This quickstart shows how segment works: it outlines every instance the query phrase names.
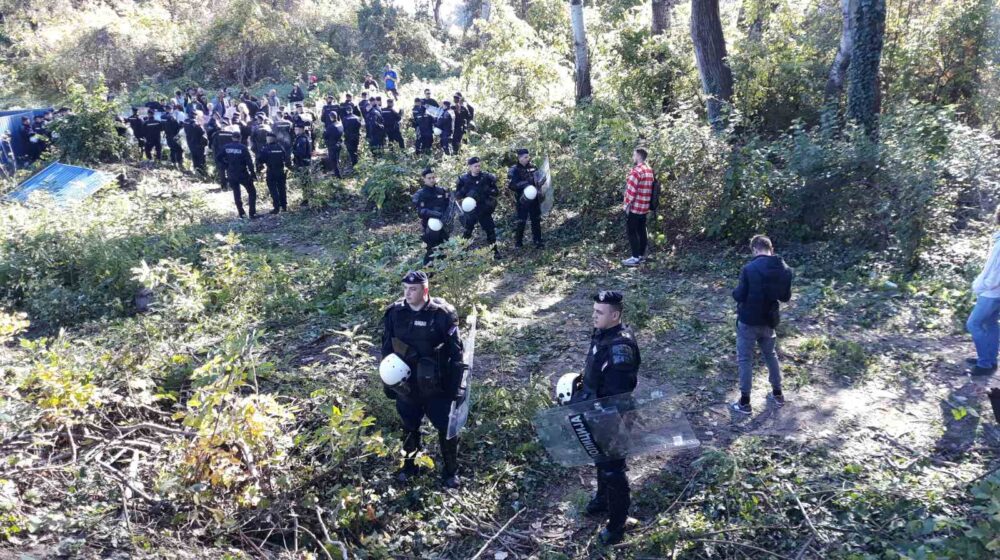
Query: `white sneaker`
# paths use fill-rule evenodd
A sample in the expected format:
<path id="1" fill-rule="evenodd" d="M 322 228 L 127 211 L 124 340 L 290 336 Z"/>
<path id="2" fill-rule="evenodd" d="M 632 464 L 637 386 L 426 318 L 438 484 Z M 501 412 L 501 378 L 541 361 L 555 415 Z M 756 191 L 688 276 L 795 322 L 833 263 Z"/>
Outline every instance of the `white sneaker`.
<path id="1" fill-rule="evenodd" d="M 641 263 L 641 259 L 636 257 L 630 257 L 622 261 L 622 264 L 626 266 L 633 267 L 637 266 Z"/>

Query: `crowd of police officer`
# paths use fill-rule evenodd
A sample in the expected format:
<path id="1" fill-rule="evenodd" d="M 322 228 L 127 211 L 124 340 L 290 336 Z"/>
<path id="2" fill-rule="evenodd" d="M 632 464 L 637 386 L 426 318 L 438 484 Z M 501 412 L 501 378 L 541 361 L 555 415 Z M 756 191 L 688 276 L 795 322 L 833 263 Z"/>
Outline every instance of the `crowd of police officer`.
<path id="1" fill-rule="evenodd" d="M 273 205 L 272 214 L 287 211 L 287 187 L 288 171 L 300 179 L 303 206 L 309 204 L 313 174 L 321 166 L 339 179 L 345 175 L 340 162 L 344 151 L 351 167 L 358 163 L 363 136 L 373 157 L 378 157 L 388 148 L 406 150 L 402 127 L 404 122 L 403 111 L 396 106 L 396 73 L 387 66 L 385 77 L 386 95 L 365 88 L 357 102 L 350 92 L 339 101 L 332 95 L 326 95 L 324 104 L 316 106 L 319 116 L 305 104 L 306 94 L 297 81 L 284 105 L 274 89 L 260 98 L 245 90 L 234 98 L 225 87 L 210 99 L 201 87 L 178 92 L 171 98 L 154 98 L 142 107 L 133 107 L 130 115 L 116 119 L 118 134 L 132 137 L 140 158 L 163 161 L 163 144 L 167 145 L 170 163 L 181 170 L 185 168 L 183 139 L 194 172 L 208 177 L 209 153 L 220 188 L 232 190 L 239 217 L 257 217 L 255 183 L 260 172 L 266 169 L 267 185 Z M 459 152 L 465 134 L 473 125 L 474 107 L 457 91 L 451 101 L 437 102 L 429 89 L 414 104 L 409 121 L 414 133 L 412 148 L 416 154 L 432 154 L 435 134 L 439 136 L 442 154 Z M 319 160 L 313 157 L 321 140 L 327 154 Z M 249 213 L 243 210 L 242 189 L 248 193 Z M 315 80 L 310 80 L 310 89 L 315 89 Z"/>

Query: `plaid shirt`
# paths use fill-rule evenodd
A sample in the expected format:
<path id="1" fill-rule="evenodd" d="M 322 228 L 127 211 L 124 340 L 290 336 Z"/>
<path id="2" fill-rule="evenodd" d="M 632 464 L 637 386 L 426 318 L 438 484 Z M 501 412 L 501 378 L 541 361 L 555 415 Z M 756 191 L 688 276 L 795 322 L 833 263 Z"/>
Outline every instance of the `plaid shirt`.
<path id="1" fill-rule="evenodd" d="M 624 198 L 624 207 L 625 211 L 635 214 L 647 214 L 650 210 L 650 204 L 653 192 L 654 173 L 650 166 L 644 162 L 633 167 L 628 176 Z"/>

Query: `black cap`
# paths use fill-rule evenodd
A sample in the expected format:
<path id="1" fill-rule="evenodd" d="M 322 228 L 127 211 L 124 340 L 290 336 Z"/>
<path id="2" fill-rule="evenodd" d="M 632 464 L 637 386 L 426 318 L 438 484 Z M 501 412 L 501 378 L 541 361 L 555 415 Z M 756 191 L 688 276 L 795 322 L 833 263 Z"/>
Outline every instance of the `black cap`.
<path id="1" fill-rule="evenodd" d="M 428 168 L 423 169 L 421 173 L 422 178 L 423 177 L 427 175 L 434 173 L 433 169 L 430 167 L 426 167 Z"/>
<path id="2" fill-rule="evenodd" d="M 468 165 L 472 165 L 480 162 L 480 158 L 474 156 L 474 157 L 469 158 L 467 162 Z"/>
<path id="3" fill-rule="evenodd" d="M 529 155 L 529 151 L 525 148 L 521 148 L 516 151 L 517 156 L 519 157 L 525 155 Z"/>
<path id="4" fill-rule="evenodd" d="M 428 285 L 428 276 L 424 272 L 420 271 L 410 271 L 402 278 L 402 283 L 409 284 Z"/>
<path id="5" fill-rule="evenodd" d="M 300 102 L 296 102 L 295 105 L 295 107 L 303 107 L 303 104 Z"/>
<path id="6" fill-rule="evenodd" d="M 622 304 L 623 300 L 623 296 L 620 292 L 614 291 L 607 291 L 603 290 L 595 294 L 593 298 L 595 302 L 605 304 Z"/>

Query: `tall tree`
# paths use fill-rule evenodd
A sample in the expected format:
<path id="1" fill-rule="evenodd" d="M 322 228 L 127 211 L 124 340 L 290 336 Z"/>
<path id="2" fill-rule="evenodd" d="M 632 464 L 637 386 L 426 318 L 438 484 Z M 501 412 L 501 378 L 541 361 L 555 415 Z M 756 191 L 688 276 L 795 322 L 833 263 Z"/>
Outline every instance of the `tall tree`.
<path id="1" fill-rule="evenodd" d="M 853 16 L 858 0 L 841 0 L 842 22 L 842 30 L 839 47 L 829 71 L 824 93 L 824 106 L 822 116 L 822 128 L 829 131 L 837 127 L 838 116 L 840 108 L 840 98 L 843 92 L 848 68 L 850 64 L 853 47 Z"/>
<path id="2" fill-rule="evenodd" d="M 575 58 L 575 75 L 576 99 L 578 103 L 591 97 L 592 91 L 590 72 L 590 61 L 586 35 L 582 0 L 570 0 L 571 20 Z"/>
<path id="3" fill-rule="evenodd" d="M 885 0 L 857 0 L 853 15 L 853 45 L 848 72 L 848 91 L 847 118 L 863 126 L 868 134 L 873 135 L 877 132 L 877 128 L 881 97 L 880 90 L 879 69 L 884 41 L 886 10 Z"/>
<path id="4" fill-rule="evenodd" d="M 707 105 L 708 119 L 716 129 L 721 129 L 726 125 L 722 116 L 723 103 L 727 104 L 731 101 L 733 93 L 733 76 L 727 60 L 727 53 L 720 16 L 718 0 L 692 0 L 691 33 L 704 93 L 708 96 Z"/>
<path id="5" fill-rule="evenodd" d="M 652 20 L 651 31 L 653 35 L 659 35 L 664 33 L 670 26 L 671 13 L 678 0 L 652 0 Z"/>

